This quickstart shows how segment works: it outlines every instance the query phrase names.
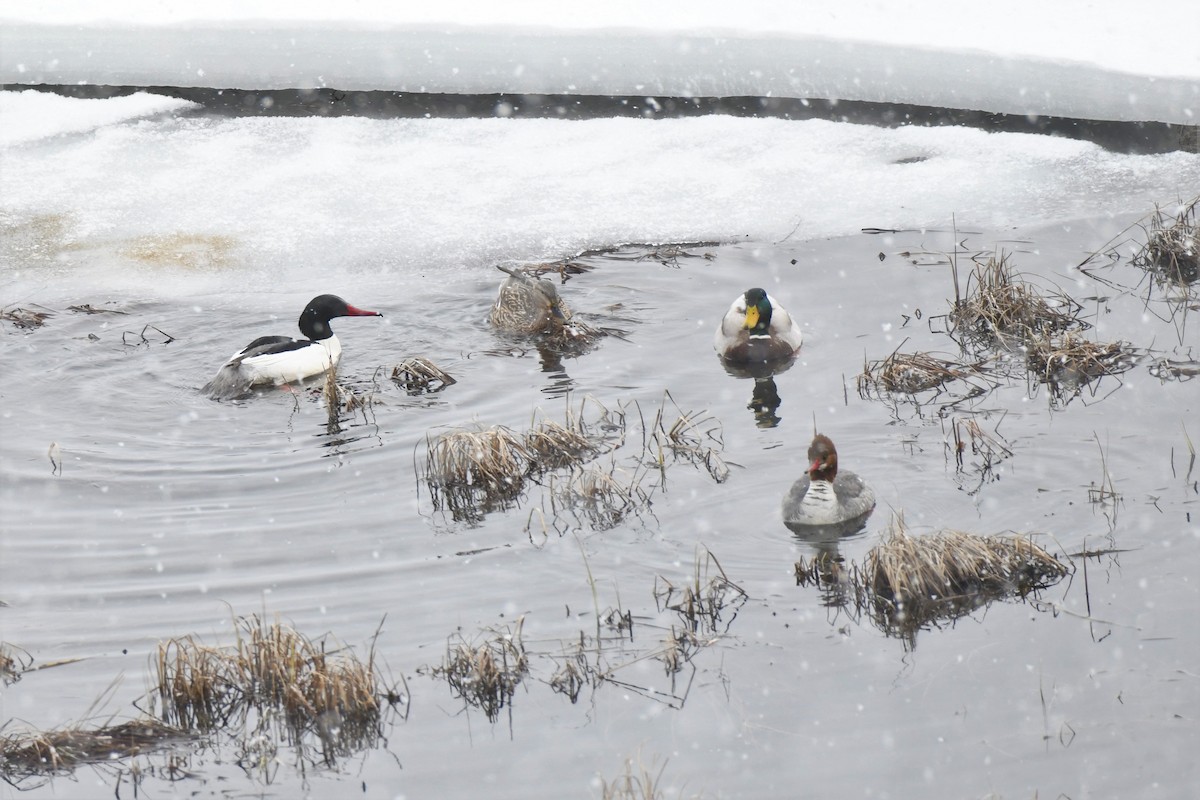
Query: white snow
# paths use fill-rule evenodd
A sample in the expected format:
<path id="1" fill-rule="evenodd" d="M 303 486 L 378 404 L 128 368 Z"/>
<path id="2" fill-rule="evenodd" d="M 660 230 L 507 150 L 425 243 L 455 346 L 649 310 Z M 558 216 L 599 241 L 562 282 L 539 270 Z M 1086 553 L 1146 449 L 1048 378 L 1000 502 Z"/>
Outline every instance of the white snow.
<path id="1" fill-rule="evenodd" d="M 10 145 L 73 133 L 90 131 L 103 126 L 157 115 L 167 112 L 199 106 L 194 103 L 174 98 L 143 93 L 104 100 L 95 99 L 81 100 L 68 99 L 56 95 L 29 90 L 24 92 L 0 92 L 0 146 Z"/>
<path id="2" fill-rule="evenodd" d="M 648 3 L 453 2 L 426 4 L 370 2 L 289 3 L 281 16 L 279 4 L 261 1 L 190 4 L 139 2 L 15 4 L 0 14 L 0 83 L 101 84 L 143 86 L 206 86 L 253 89 L 308 88 L 474 93 L 801 97 L 907 103 L 1015 114 L 1196 123 L 1200 114 L 1200 20 L 1190 0 L 1165 0 L 1146 11 L 1129 4 L 1068 0 L 1052 3 L 1017 0 L 1001 3 L 931 1 L 909 6 L 877 0 L 868 2 Z"/>
<path id="3" fill-rule="evenodd" d="M 1194 196 L 1200 188 L 1200 156 L 1182 152 L 1148 156 L 1120 155 L 1082 141 L 954 128 L 879 128 L 840 123 L 709 116 L 669 120 L 214 118 L 194 113 L 190 104 L 144 93 L 110 100 L 83 100 L 15 90 L 0 94 L 0 292 L 8 303 L 98 289 L 149 296 L 272 291 L 281 283 L 324 286 L 330 275 L 380 285 L 625 242 L 778 240 L 855 234 L 860 228 L 971 225 L 994 231 L 1022 223 L 1139 212 Z M 289 19 L 264 24 L 263 4 L 212 2 L 180 12 L 176 3 L 13 4 L 0 12 L 0 80 L 52 71 L 91 83 L 129 83 L 130 69 L 152 86 L 187 72 L 202 85 L 253 85 L 270 69 L 282 85 L 300 85 L 314 75 L 332 86 L 334 68 L 374 86 L 406 86 L 422 61 L 426 80 L 482 87 L 536 79 L 548 86 L 635 87 L 649 95 L 683 85 L 696 93 L 779 94 L 780 79 L 802 89 L 822 80 L 833 96 L 848 84 L 885 101 L 1016 98 L 1040 85 L 1039 102 L 1098 116 L 1158 110 L 1189 120 L 1196 107 L 1197 37 L 1184 41 L 1195 21 L 1177 2 L 1157 5 L 1159 39 L 1145 42 L 1145 14 L 1084 3 L 972 5 L 967 25 L 958 4 L 933 3 L 899 14 L 876 2 L 848 12 L 838 3 L 730 5 L 704 2 L 654 11 L 632 4 L 596 4 L 569 12 L 547 3 L 480 5 L 289 4 Z M 816 36 L 827 50 L 790 77 L 773 60 L 801 39 Z M 399 35 L 441 41 L 441 52 L 372 50 L 363 42 L 395 41 Z M 663 36 L 694 43 L 703 32 L 711 51 L 655 51 Z M 1151 87 L 1135 99 L 1112 89 L 1120 78 Z M 1102 74 L 1099 61 L 1130 69 L 1143 62 L 1142 74 Z M 562 44 L 580 45 L 575 61 L 561 57 Z M 197 49 L 189 55 L 172 50 L 186 39 Z M 761 71 L 740 69 L 758 57 Z"/>

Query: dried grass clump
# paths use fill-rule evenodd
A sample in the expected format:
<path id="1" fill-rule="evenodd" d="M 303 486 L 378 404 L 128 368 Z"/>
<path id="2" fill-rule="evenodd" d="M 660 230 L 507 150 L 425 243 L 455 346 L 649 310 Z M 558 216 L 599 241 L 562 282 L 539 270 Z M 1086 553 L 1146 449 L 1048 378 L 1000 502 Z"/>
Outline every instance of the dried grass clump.
<path id="1" fill-rule="evenodd" d="M 205 646 L 191 636 L 175 638 L 159 644 L 157 658 L 157 690 L 164 721 L 183 730 L 204 733 L 231 727 L 257 726 L 250 737 L 278 733 L 290 743 L 300 745 L 310 734 L 320 742 L 324 761 L 332 765 L 336 758 L 375 744 L 381 737 L 385 710 L 402 702 L 402 694 L 383 686 L 375 673 L 374 650 L 365 662 L 338 647 L 330 652 L 325 638 L 313 641 L 280 622 L 266 625 L 255 615 L 239 619 L 237 645 L 221 648 Z M 280 721 L 279 730 L 271 730 L 272 720 Z"/>
<path id="2" fill-rule="evenodd" d="M 898 611 L 920 609 L 926 604 L 958 599 L 977 593 L 995 596 L 1017 595 L 1024 596 L 1032 591 L 1052 585 L 1068 573 L 1068 568 L 1028 538 L 1015 536 L 982 536 L 947 529 L 930 536 L 912 537 L 901 527 L 894 527 L 886 541 L 869 552 L 864 567 L 872 592 Z"/>
<path id="3" fill-rule="evenodd" d="M 896 351 L 883 360 L 864 363 L 864 372 L 858 376 L 857 385 L 860 396 L 865 398 L 886 393 L 915 394 L 940 387 L 953 380 L 975 378 L 983 373 L 983 364 L 965 364 L 935 357 L 931 354 L 918 352 L 907 354 Z"/>
<path id="4" fill-rule="evenodd" d="M 523 616 L 513 629 L 487 631 L 478 643 L 467 642 L 460 634 L 455 634 L 448 644 L 443 666 L 432 668 L 432 675 L 446 679 L 455 696 L 461 698 L 469 705 L 483 710 L 490 722 L 496 722 L 502 709 L 510 706 L 517 687 L 528 671 L 528 662 L 521 636 Z"/>
<path id="5" fill-rule="evenodd" d="M 592 457 L 600 451 L 600 443 L 580 425 L 564 425 L 552 420 L 542 420 L 531 430 L 525 434 L 524 443 L 540 470 L 551 470 L 571 467 Z"/>
<path id="6" fill-rule="evenodd" d="M 1126 372 L 1134 366 L 1136 355 L 1131 346 L 1122 342 L 1100 343 L 1090 341 L 1071 331 L 1058 336 L 1046 335 L 1036 337 L 1029 341 L 1026 350 L 1026 364 L 1028 369 L 1039 381 L 1050 387 L 1052 398 L 1058 401 L 1068 401 L 1078 394 L 1084 386 L 1099 378 Z"/>
<path id="7" fill-rule="evenodd" d="M 607 484 L 597 471 L 593 479 L 580 477 L 594 474 L 579 467 L 580 463 L 620 447 L 624 442 L 626 421 L 624 411 L 615 412 L 586 397 L 575 412 L 568 406 L 565 423 L 542 418 L 527 432 L 520 434 L 502 426 L 485 429 L 451 431 L 434 439 L 427 438 L 427 455 L 424 479 L 429 485 L 435 510 L 450 509 L 455 520 L 477 521 L 488 511 L 515 503 L 521 496 L 531 476 L 542 482 L 546 474 L 561 470 L 572 470 L 571 476 L 563 481 L 552 475 L 549 480 L 550 486 L 569 487 L 577 481 L 581 496 L 590 496 L 598 501 L 619 490 L 619 484 Z M 589 401 L 599 408 L 599 414 L 584 414 Z M 636 482 L 624 488 L 627 494 L 636 494 Z"/>
<path id="8" fill-rule="evenodd" d="M 1018 278 L 1005 253 L 998 259 L 991 255 L 986 263 L 977 263 L 968 281 L 966 297 L 960 297 L 956 286 L 955 304 L 949 315 L 952 336 L 962 345 L 976 349 L 995 346 L 1012 347 L 1035 335 L 1046 335 L 1087 325 L 1076 316 L 1081 307 L 1067 296 L 1058 293 L 1052 304 L 1034 287 Z"/>
<path id="9" fill-rule="evenodd" d="M 27 780 L 71 773 L 76 767 L 87 764 L 107 764 L 117 759 L 127 758 L 164 749 L 175 743 L 191 738 L 187 732 L 147 718 L 98 728 L 87 728 L 79 724 L 61 730 L 47 731 L 26 730 L 0 735 L 0 776 L 15 786 Z"/>
<path id="10" fill-rule="evenodd" d="M 993 601 L 1011 597 L 1024 598 L 1057 582 L 1071 571 L 1069 567 L 1024 536 L 981 536 L 948 529 L 922 538 L 908 535 L 901 522 L 896 522 L 886 540 L 871 550 L 862 565 L 837 566 L 832 572 L 829 557 L 802 558 L 794 565 L 798 584 L 828 586 L 836 580 L 842 596 L 856 614 L 866 614 L 884 633 L 901 638 L 912 648 L 917 631 L 957 619 Z"/>
<path id="11" fill-rule="evenodd" d="M 1200 280 L 1200 227 L 1197 223 L 1197 206 L 1200 202 L 1199 196 L 1180 208 L 1177 214 L 1172 215 L 1157 207 L 1148 223 L 1146 244 L 1133 258 L 1134 264 L 1153 273 L 1161 280 L 1180 287 L 1188 287 Z"/>
<path id="12" fill-rule="evenodd" d="M 389 378 L 411 395 L 439 392 L 457 382 L 452 376 L 441 369 L 431 361 L 422 357 L 411 357 L 394 366 Z"/>
<path id="13" fill-rule="evenodd" d="M 431 490 L 435 509 L 449 508 L 456 519 L 478 519 L 484 511 L 515 500 L 523 491 L 526 479 L 534 465 L 534 455 L 525 444 L 525 439 L 507 427 L 496 426 L 484 429 L 452 431 L 427 440 L 427 452 L 425 478 Z"/>

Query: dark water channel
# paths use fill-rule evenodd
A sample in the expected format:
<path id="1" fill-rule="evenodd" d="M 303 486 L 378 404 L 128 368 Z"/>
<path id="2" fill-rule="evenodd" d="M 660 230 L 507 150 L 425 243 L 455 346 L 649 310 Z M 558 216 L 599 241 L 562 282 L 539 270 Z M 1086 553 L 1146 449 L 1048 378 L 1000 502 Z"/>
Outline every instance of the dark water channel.
<path id="1" fill-rule="evenodd" d="M 239 768 L 233 742 L 176 749 L 189 775 L 171 784 L 160 770 L 165 754 L 140 756 L 143 796 L 594 797 L 640 757 L 667 797 L 1189 797 L 1200 784 L 1196 612 L 1200 607 L 1200 467 L 1189 462 L 1189 444 L 1200 442 L 1197 383 L 1154 365 L 1200 358 L 1196 299 L 1180 304 L 1126 260 L 1095 259 L 1092 275 L 1075 268 L 1134 222 L 1130 217 L 1007 231 L 884 231 L 837 239 L 660 249 L 631 247 L 578 259 L 589 268 L 560 287 L 564 298 L 591 322 L 624 331 L 585 355 L 560 361 L 490 332 L 484 319 L 502 273 L 488 270 L 390 294 L 377 276 L 340 276 L 347 301 L 384 312 L 386 320 L 335 320 L 344 348 L 341 379 L 372 401 L 331 431 L 318 392 L 276 392 L 242 403 L 212 403 L 197 392 L 223 357 L 260 333 L 289 333 L 296 310 L 263 297 L 206 307 L 119 294 L 76 299 L 123 314 L 72 313 L 55 297 L 43 326 L 25 331 L 5 322 L 0 370 L 4 374 L 0 631 L 39 664 L 78 658 L 3 687 L 3 719 L 40 728 L 132 717 L 154 679 L 150 658 L 160 640 L 194 634 L 215 645 L 232 642 L 234 616 L 258 613 L 364 652 L 378 629 L 377 659 L 412 695 L 408 716 L 387 726 L 386 744 L 302 773 L 285 745 L 270 773 Z M 794 561 L 817 550 L 782 525 L 778 502 L 805 464 L 814 423 L 837 442 L 842 464 L 872 484 L 880 504 L 865 530 L 836 543 L 841 556 L 860 561 L 898 514 L 915 535 L 948 527 L 976 533 L 1029 532 L 1076 571 L 1033 603 L 1000 602 L 918 636 L 911 647 L 795 584 Z M 1129 370 L 1059 397 L 1038 381 L 1010 375 L 971 398 L 962 388 L 891 401 L 859 395 L 856 379 L 865 364 L 900 349 L 960 357 L 944 322 L 954 290 L 948 252 L 955 249 L 962 282 L 974 253 L 1001 248 L 1033 284 L 1074 298 L 1094 340 L 1129 342 L 1138 358 Z M 610 528 L 556 506 L 549 485 L 532 484 L 515 505 L 466 524 L 435 508 L 420 480 L 426 436 L 473 423 L 527 429 L 539 415 L 562 421 L 567 408 L 624 410 L 626 442 L 600 461 L 650 499 Z M 735 294 L 763 285 L 801 320 L 807 340 L 795 366 L 774 378 L 776 408 L 755 414 L 755 382 L 727 375 L 712 352 L 712 331 Z M 530 670 L 496 723 L 458 699 L 428 668 L 442 664 L 449 638 L 515 628 L 519 619 Z M 655 590 L 713 576 L 715 564 L 740 589 L 671 675 L 661 656 L 681 617 L 658 600 Z M 730 473 L 723 482 L 685 458 L 646 468 L 645 429 L 661 408 L 668 420 L 692 412 Z M 127 761 L 79 771 L 6 796 L 82 798 L 132 794 Z M 410 396 L 381 373 L 411 354 L 429 357 L 459 382 L 437 394 Z M 609 677 L 570 699 L 549 684 L 582 636 Z M 1004 452 L 956 459 L 952 430 L 973 420 Z M 62 457 L 61 475 L 46 456 L 53 441 Z"/>

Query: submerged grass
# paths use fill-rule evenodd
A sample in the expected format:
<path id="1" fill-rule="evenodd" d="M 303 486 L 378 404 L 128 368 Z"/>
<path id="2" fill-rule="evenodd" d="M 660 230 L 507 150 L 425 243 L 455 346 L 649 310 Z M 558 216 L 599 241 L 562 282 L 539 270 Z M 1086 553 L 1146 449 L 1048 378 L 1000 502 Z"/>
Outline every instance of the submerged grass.
<path id="1" fill-rule="evenodd" d="M 650 444 L 646 448 L 648 455 L 652 456 L 654 466 L 665 473 L 668 453 L 675 460 L 683 460 L 704 468 L 716 483 L 722 483 L 729 478 L 730 470 L 721 454 L 724 448 L 723 433 L 720 422 L 705 411 L 683 411 L 675 402 L 670 392 L 666 392 L 652 424 Z M 668 427 L 668 402 L 679 414 Z"/>
<path id="2" fill-rule="evenodd" d="M 20 329 L 29 330 L 42 327 L 47 319 L 54 313 L 47 309 L 37 310 L 20 307 L 6 307 L 0 310 L 0 320 L 8 322 Z"/>
<path id="3" fill-rule="evenodd" d="M 448 509 L 455 520 L 477 520 L 490 510 L 512 504 L 520 497 L 533 464 L 533 455 L 526 446 L 523 437 L 503 425 L 489 428 L 451 431 L 426 440 L 427 449 L 425 475 L 435 510 Z"/>
<path id="4" fill-rule="evenodd" d="M 837 597 L 860 615 L 865 613 L 884 633 L 903 639 L 908 647 L 915 647 L 916 632 L 960 618 L 993 601 L 1013 597 L 1023 599 L 1058 582 L 1072 570 L 1026 536 L 1005 535 L 983 536 L 948 529 L 921 538 L 909 535 L 900 519 L 893 523 L 885 540 L 869 551 L 862 565 L 831 564 L 828 557 L 801 558 L 794 567 L 798 584 L 838 588 Z"/>
<path id="5" fill-rule="evenodd" d="M 629 474 L 613 465 L 593 465 L 589 467 L 574 469 L 562 479 L 552 480 L 550 484 L 551 509 L 556 519 L 566 512 L 595 531 L 611 530 L 632 514 L 637 514 L 650 507 L 650 495 L 640 486 L 644 473 L 636 472 Z"/>
<path id="6" fill-rule="evenodd" d="M 997 477 L 995 470 L 998 464 L 1013 455 L 1013 451 L 999 434 L 998 427 L 1003 421 L 1003 417 L 991 432 L 985 431 L 974 418 L 955 418 L 951 420 L 951 435 L 946 442 L 947 449 L 953 451 L 956 476 L 964 476 L 970 473 L 978 476 L 978 483 L 969 489 L 960 482 L 960 486 L 970 495 L 975 495 L 984 483 Z M 968 464 L 968 458 L 972 459 Z"/>
<path id="7" fill-rule="evenodd" d="M 726 631 L 749 596 L 742 588 L 729 579 L 716 557 L 709 549 L 705 548 L 696 556 L 690 581 L 677 586 L 662 575 L 655 580 L 654 596 L 660 608 L 676 612 L 687 631 L 693 634 L 699 632 L 714 634 Z"/>
<path id="8" fill-rule="evenodd" d="M 161 750 L 192 738 L 188 732 L 150 718 L 91 728 L 82 723 L 56 730 L 20 730 L 6 733 L 0 728 L 0 776 L 16 786 L 30 779 L 69 774 L 81 765 L 102 764 Z"/>
<path id="9" fill-rule="evenodd" d="M 456 633 L 448 643 L 443 665 L 431 669 L 432 675 L 445 679 L 455 696 L 461 699 L 469 706 L 481 709 L 490 722 L 495 722 L 504 708 L 510 707 L 517 688 L 528 671 L 528 662 L 521 634 L 523 623 L 523 616 L 513 628 L 487 630 L 479 639 L 469 642 Z"/>
<path id="10" fill-rule="evenodd" d="M 32 666 L 33 660 L 29 653 L 20 648 L 0 641 L 0 680 L 5 686 L 20 680 L 22 674 Z"/>

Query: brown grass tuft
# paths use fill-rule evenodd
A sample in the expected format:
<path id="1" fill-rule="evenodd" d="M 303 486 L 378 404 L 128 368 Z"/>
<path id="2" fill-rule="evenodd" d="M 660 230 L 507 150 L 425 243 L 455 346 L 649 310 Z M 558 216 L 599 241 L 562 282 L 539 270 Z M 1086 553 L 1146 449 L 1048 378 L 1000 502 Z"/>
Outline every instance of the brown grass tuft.
<path id="1" fill-rule="evenodd" d="M 857 383 L 859 395 L 864 398 L 885 393 L 914 394 L 939 387 L 953 380 L 975 378 L 984 372 L 984 364 L 965 364 L 936 357 L 931 354 L 918 352 L 907 354 L 896 351 L 883 360 L 865 363 L 863 373 L 858 376 Z"/>
<path id="2" fill-rule="evenodd" d="M 1133 263 L 1152 273 L 1162 281 L 1180 287 L 1188 287 L 1200 281 L 1200 227 L 1197 223 L 1197 206 L 1200 202 L 1200 196 L 1184 205 L 1174 216 L 1157 207 L 1151 216 L 1146 230 L 1147 238 L 1146 245 L 1133 257 Z"/>
<path id="3" fill-rule="evenodd" d="M 1079 394 L 1083 387 L 1100 378 L 1126 372 L 1134 366 L 1136 355 L 1132 347 L 1124 342 L 1099 343 L 1090 341 L 1072 331 L 1058 335 L 1039 335 L 1029 340 L 1026 350 L 1026 365 L 1033 377 L 1049 387 L 1052 401 L 1065 404 Z"/>
<path id="4" fill-rule="evenodd" d="M 895 521 L 886 540 L 871 550 L 862 565 L 832 566 L 829 557 L 802 558 L 794 565 L 798 584 L 828 586 L 837 583 L 842 601 L 853 604 L 855 613 L 865 613 L 884 633 L 903 639 L 910 648 L 914 646 L 917 631 L 960 618 L 993 601 L 1010 597 L 1024 598 L 1056 583 L 1070 572 L 1070 568 L 1025 536 L 982 536 L 947 529 L 928 536 L 910 537 L 900 520 Z"/>
<path id="5" fill-rule="evenodd" d="M 402 702 L 404 696 L 393 688 L 384 688 L 376 675 L 373 650 L 365 663 L 340 647 L 330 651 L 326 638 L 315 641 L 278 622 L 266 626 L 255 614 L 238 620 L 237 643 L 230 647 L 209 647 L 190 636 L 160 642 L 157 655 L 157 692 L 161 705 L 161 715 L 167 723 L 189 732 L 208 733 L 221 729 L 255 727 L 250 738 L 267 734 L 300 746 L 311 735 L 319 742 L 325 764 L 377 743 L 382 736 L 384 711 Z M 279 725 L 272 731 L 272 720 Z"/>
<path id="6" fill-rule="evenodd" d="M 638 514 L 650 506 L 650 497 L 640 486 L 644 473 L 636 472 L 630 475 L 614 466 L 593 465 L 587 468 L 574 469 L 564 477 L 555 476 L 550 482 L 551 507 L 556 519 L 562 512 L 568 512 L 581 522 L 585 522 L 595 531 L 611 530 L 632 514 Z"/>
<path id="7" fill-rule="evenodd" d="M 650 454 L 654 457 L 654 466 L 664 471 L 668 452 L 675 460 L 684 460 L 705 468 L 716 483 L 722 483 L 729 478 L 730 470 L 721 454 L 723 450 L 723 432 L 719 421 L 706 412 L 682 411 L 668 391 L 652 425 Z M 670 426 L 666 425 L 668 400 L 680 414 Z"/>
<path id="8" fill-rule="evenodd" d="M 430 488 L 434 509 L 450 509 L 455 520 L 478 520 L 487 511 L 516 501 L 523 491 L 527 477 L 533 467 L 533 454 L 526 445 L 524 439 L 507 427 L 497 426 L 484 429 L 452 431 L 427 440 L 425 479 Z"/>
<path id="9" fill-rule="evenodd" d="M 1052 303 L 1031 285 L 1021 280 L 1009 263 L 1007 254 L 1002 254 L 998 259 L 991 255 L 986 263 L 977 263 L 969 279 L 965 298 L 957 297 L 949 316 L 952 337 L 969 350 L 998 346 L 1011 349 L 1034 335 L 1045 335 L 1088 326 L 1076 316 L 1080 308 L 1073 300 L 1061 293 L 1054 296 Z"/>

